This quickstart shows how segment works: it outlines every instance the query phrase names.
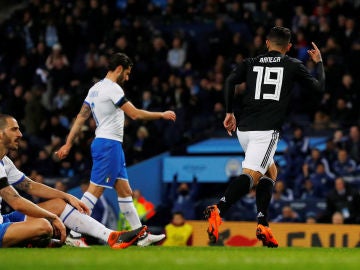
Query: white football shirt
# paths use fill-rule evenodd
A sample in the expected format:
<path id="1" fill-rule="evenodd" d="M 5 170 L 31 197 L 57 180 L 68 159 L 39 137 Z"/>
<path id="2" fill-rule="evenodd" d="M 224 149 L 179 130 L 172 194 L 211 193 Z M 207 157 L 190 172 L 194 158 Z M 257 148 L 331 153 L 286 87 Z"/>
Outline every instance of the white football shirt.
<path id="1" fill-rule="evenodd" d="M 13 162 L 6 155 L 0 162 L 0 178 L 2 178 L 6 177 L 10 185 L 14 185 L 22 181 L 25 177 L 24 173 L 23 173 L 17 169 Z M 3 218 L 1 214 L 1 203 L 2 199 L 0 196 L 0 224 L 3 223 Z"/>
<path id="2" fill-rule="evenodd" d="M 90 89 L 86 98 L 84 102 L 90 106 L 95 121 L 97 126 L 95 133 L 96 137 L 101 138 L 105 138 L 119 141 L 123 142 L 124 118 L 124 112 L 118 107 L 121 103 L 125 97 L 123 89 L 116 83 L 106 78 L 93 85 Z"/>

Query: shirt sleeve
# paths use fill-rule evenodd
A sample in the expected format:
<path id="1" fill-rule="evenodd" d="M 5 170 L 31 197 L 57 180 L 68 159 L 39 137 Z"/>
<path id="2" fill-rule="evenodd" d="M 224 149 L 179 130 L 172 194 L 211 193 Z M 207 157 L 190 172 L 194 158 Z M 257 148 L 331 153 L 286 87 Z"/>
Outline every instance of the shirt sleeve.
<path id="1" fill-rule="evenodd" d="M 17 169 L 13 162 L 6 156 L 3 159 L 6 176 L 10 185 L 15 185 L 19 183 L 25 179 L 25 174 Z"/>
<path id="2" fill-rule="evenodd" d="M 242 62 L 242 63 L 236 66 L 235 68 L 226 79 L 225 84 L 225 97 L 226 113 L 232 113 L 233 111 L 233 99 L 236 85 L 239 84 L 243 83 L 246 79 L 246 66 L 245 62 Z"/>
<path id="3" fill-rule="evenodd" d="M 114 86 L 109 93 L 109 96 L 113 103 L 117 106 L 119 106 L 125 98 L 124 92 L 122 88 L 118 85 L 117 84 L 115 85 Z"/>
<path id="4" fill-rule="evenodd" d="M 323 64 L 324 63 L 320 62 L 316 64 L 316 78 L 311 75 L 306 67 L 301 63 L 300 62 L 299 67 L 297 73 L 297 81 L 304 87 L 309 88 L 316 91 L 323 92 L 325 91 L 325 74 Z"/>

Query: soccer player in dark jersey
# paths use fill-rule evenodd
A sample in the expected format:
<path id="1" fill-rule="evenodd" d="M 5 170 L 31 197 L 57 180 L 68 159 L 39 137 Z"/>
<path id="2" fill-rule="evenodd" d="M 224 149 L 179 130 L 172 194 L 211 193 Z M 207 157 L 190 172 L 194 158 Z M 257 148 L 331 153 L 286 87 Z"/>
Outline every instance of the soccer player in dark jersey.
<path id="1" fill-rule="evenodd" d="M 277 247 L 278 243 L 269 227 L 267 213 L 277 175 L 276 167 L 273 160 L 279 137 L 279 131 L 285 119 L 293 87 L 296 82 L 310 91 L 324 91 L 325 75 L 320 52 L 316 45 L 312 43 L 313 48 L 308 51 L 309 56 L 316 64 L 318 79 L 313 77 L 301 61 L 286 55 L 292 45 L 290 41 L 291 33 L 289 29 L 282 27 L 273 27 L 267 37 L 266 44 L 268 52 L 253 58 L 246 59 L 233 70 L 226 80 L 225 89 L 226 116 L 223 124 L 229 135 L 236 131 L 241 146 L 245 152 L 245 158 L 242 164 L 242 174 L 232 181 L 228 186 L 223 196 L 216 205 L 208 206 L 204 213 L 209 222 L 208 233 L 210 242 L 215 243 L 218 239 L 218 230 L 221 223 L 221 218 L 232 205 L 243 196 L 247 194 L 252 187 L 256 185 L 256 194 L 257 216 L 258 223 L 256 233 L 257 238 L 262 241 L 263 245 L 269 247 Z M 233 112 L 233 101 L 236 85 L 243 83 L 246 82 L 246 87 L 240 98 L 240 110 L 237 121 Z"/>

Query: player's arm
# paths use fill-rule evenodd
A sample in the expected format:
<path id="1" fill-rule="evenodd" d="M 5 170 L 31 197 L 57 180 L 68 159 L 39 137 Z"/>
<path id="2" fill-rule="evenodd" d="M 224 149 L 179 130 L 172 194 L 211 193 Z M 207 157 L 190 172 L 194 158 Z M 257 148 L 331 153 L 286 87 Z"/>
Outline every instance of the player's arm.
<path id="1" fill-rule="evenodd" d="M 317 78 L 312 77 L 304 65 L 300 64 L 299 75 L 299 83 L 309 88 L 313 89 L 317 91 L 324 92 L 325 90 L 325 73 L 321 55 L 320 51 L 314 42 L 312 42 L 313 49 L 308 50 L 308 53 L 312 60 L 314 61 L 316 69 Z"/>
<path id="2" fill-rule="evenodd" d="M 120 107 L 125 113 L 129 117 L 134 120 L 151 120 L 162 119 L 175 121 L 176 120 L 176 116 L 175 112 L 171 111 L 157 112 L 152 112 L 136 108 L 130 101 L 127 101 L 121 105 L 120 106 Z"/>
<path id="3" fill-rule="evenodd" d="M 39 218 L 45 218 L 50 222 L 54 229 L 54 233 L 60 237 L 60 241 L 64 243 L 66 236 L 66 230 L 65 226 L 59 218 L 59 217 L 52 213 L 42 208 L 30 201 L 20 196 L 16 190 L 11 186 L 9 185 L 6 177 L 0 178 L 0 195 L 13 209 L 22 213 L 30 217 Z"/>
<path id="4" fill-rule="evenodd" d="M 91 109 L 89 105 L 85 103 L 83 103 L 83 104 L 80 111 L 77 116 L 73 124 L 67 137 L 65 145 L 62 146 L 56 153 L 59 158 L 62 159 L 66 158 L 69 153 L 75 139 L 78 135 L 80 132 L 82 127 L 87 119 L 90 117 L 91 113 Z"/>
<path id="5" fill-rule="evenodd" d="M 236 130 L 236 119 L 233 113 L 233 99 L 236 87 L 236 85 L 240 84 L 245 81 L 245 73 L 246 71 L 245 64 L 243 61 L 243 63 L 237 66 L 230 74 L 226 79 L 225 82 L 225 99 L 226 115 L 223 124 L 229 136 L 232 136 L 232 132 Z"/>
<path id="6" fill-rule="evenodd" d="M 225 81 L 225 99 L 226 113 L 233 113 L 233 100 L 236 87 L 236 85 L 240 84 L 244 82 L 246 78 L 246 66 L 244 62 L 240 64 L 228 75 L 228 76 Z"/>
<path id="7" fill-rule="evenodd" d="M 0 179 L 0 195 L 13 209 L 22 213 L 29 216 L 39 218 L 45 218 L 52 221 L 58 218 L 56 215 L 40 207 L 28 200 L 19 195 L 17 191 L 9 184 L 7 179 L 8 178 L 4 177 Z"/>
<path id="8" fill-rule="evenodd" d="M 16 188 L 25 192 L 31 195 L 46 199 L 53 199 L 58 198 L 62 199 L 70 204 L 74 207 L 80 212 L 89 214 L 90 212 L 89 208 L 81 201 L 72 195 L 45 185 L 41 183 L 36 182 L 25 176 L 24 180 L 16 184 Z"/>

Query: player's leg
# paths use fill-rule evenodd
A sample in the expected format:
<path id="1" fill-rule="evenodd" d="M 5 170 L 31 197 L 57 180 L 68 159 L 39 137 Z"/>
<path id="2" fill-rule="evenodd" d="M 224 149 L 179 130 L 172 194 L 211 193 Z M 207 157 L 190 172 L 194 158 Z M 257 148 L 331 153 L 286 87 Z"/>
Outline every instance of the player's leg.
<path id="1" fill-rule="evenodd" d="M 207 230 L 210 242 L 215 243 L 218 239 L 219 233 L 218 229 L 221 224 L 221 219 L 232 205 L 249 192 L 252 187 L 254 182 L 254 178 L 258 177 L 255 172 L 248 170 L 243 170 L 241 174 L 232 180 L 229 184 L 223 196 L 215 205 L 209 206 L 204 210 L 205 217 L 208 221 L 208 228 Z M 245 152 L 245 160 L 246 158 L 247 149 L 250 142 L 250 132 L 241 132 L 237 131 L 238 139 L 241 145 Z"/>
<path id="2" fill-rule="evenodd" d="M 145 233 L 146 227 L 145 229 L 141 226 L 135 230 L 126 232 L 124 231 L 120 232 L 111 230 L 107 228 L 101 223 L 94 219 L 90 216 L 86 214 L 81 213 L 76 209 L 72 206 L 61 199 L 54 199 L 44 202 L 40 203 L 39 206 L 58 215 L 65 225 L 65 226 L 78 233 L 83 234 L 89 235 L 96 238 L 101 240 L 105 243 L 107 243 L 113 248 L 123 248 L 127 247 L 137 240 L 141 236 Z"/>
<path id="3" fill-rule="evenodd" d="M 112 179 L 112 181 L 106 181 L 111 179 L 107 176 L 113 175 L 111 170 L 113 162 L 111 160 L 112 152 L 115 147 L 113 147 L 114 141 L 97 138 L 91 143 L 91 151 L 93 163 L 90 179 L 90 183 L 86 192 L 82 195 L 81 201 L 85 203 L 88 207 L 91 214 L 94 207 L 97 202 L 98 198 L 102 195 L 105 187 L 112 188 L 115 179 Z M 72 230 L 71 230 L 66 240 L 66 244 L 79 247 L 86 247 L 88 246 L 85 241 L 80 234 Z"/>
<path id="4" fill-rule="evenodd" d="M 127 179 L 118 179 L 115 184 L 115 189 L 117 193 L 118 197 L 118 200 L 119 208 L 121 212 L 124 216 L 130 225 L 131 229 L 135 229 L 141 226 L 142 224 L 138 215 L 137 211 L 133 202 L 132 194 L 132 190 Z"/>
<path id="5" fill-rule="evenodd" d="M 53 229 L 50 223 L 46 219 L 38 218 L 34 218 L 32 219 L 21 222 L 7 223 L 0 224 L 0 238 L 3 232 L 3 235 L 1 245 L 3 247 L 11 247 L 26 243 L 36 242 L 40 246 L 46 247 L 50 242 L 51 238 L 53 234 Z"/>
<path id="6" fill-rule="evenodd" d="M 132 190 L 127 179 L 127 173 L 126 170 L 122 170 L 122 176 L 126 178 L 125 180 L 121 178 L 116 181 L 115 185 L 115 189 L 118 195 L 118 201 L 120 210 L 124 215 L 133 230 L 138 228 L 142 226 L 141 222 L 134 204 L 132 196 Z M 137 243 L 138 246 L 147 246 L 160 241 L 165 238 L 165 234 L 155 235 L 147 231 L 146 233 Z"/>
<path id="7" fill-rule="evenodd" d="M 273 190 L 275 183 L 277 175 L 277 170 L 276 166 L 274 162 L 270 165 L 268 170 L 265 175 L 260 178 L 256 188 L 256 195 L 257 215 L 258 223 L 263 225 L 265 226 L 269 226 L 268 221 L 268 210 L 269 206 L 272 196 Z"/>
<path id="8" fill-rule="evenodd" d="M 257 171 L 260 171 L 264 175 L 260 177 L 256 187 L 256 194 L 257 216 L 258 224 L 256 234 L 258 239 L 262 240 L 264 246 L 273 247 L 278 247 L 278 242 L 274 237 L 269 227 L 268 218 L 268 210 L 272 195 L 273 189 L 277 175 L 277 170 L 273 159 L 277 146 L 279 135 L 277 131 L 264 131 L 260 132 L 256 132 L 255 136 L 257 142 L 254 147 L 258 155 L 261 159 L 258 164 L 259 168 Z"/>

